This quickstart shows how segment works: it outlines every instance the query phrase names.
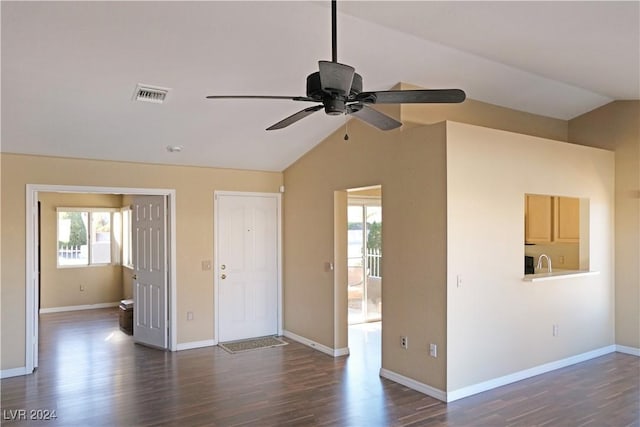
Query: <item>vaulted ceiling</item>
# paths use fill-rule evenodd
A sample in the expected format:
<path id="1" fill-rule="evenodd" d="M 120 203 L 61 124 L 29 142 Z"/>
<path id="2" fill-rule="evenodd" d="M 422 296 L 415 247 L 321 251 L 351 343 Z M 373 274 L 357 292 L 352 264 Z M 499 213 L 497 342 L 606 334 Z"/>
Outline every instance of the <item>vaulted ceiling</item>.
<path id="1" fill-rule="evenodd" d="M 2 1 L 2 10 L 2 131 L 1 152 L 112 160 L 281 171 L 345 122 L 345 118 L 316 113 L 283 130 L 266 132 L 265 128 L 308 105 L 285 100 L 206 100 L 205 95 L 247 94 L 304 96 L 306 75 L 318 70 L 317 60 L 331 60 L 330 2 L 251 2 L 18 2 Z M 402 81 L 427 88 L 462 88 L 470 98 L 528 112 L 566 120 L 617 99 L 640 99 L 640 1 L 460 2 L 343 1 L 338 4 L 338 61 L 354 66 L 363 77 L 365 90 L 385 90 Z M 171 89 L 164 104 L 134 102 L 132 98 L 138 82 Z M 183 146 L 180 153 L 168 153 L 166 146 Z"/>

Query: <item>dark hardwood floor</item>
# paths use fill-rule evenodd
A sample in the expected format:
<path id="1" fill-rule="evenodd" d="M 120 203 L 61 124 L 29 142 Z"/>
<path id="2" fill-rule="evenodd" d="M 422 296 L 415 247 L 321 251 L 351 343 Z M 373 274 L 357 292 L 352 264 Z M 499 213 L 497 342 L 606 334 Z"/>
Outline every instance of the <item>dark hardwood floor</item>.
<path id="1" fill-rule="evenodd" d="M 181 426 L 439 426 L 640 426 L 640 358 L 616 353 L 447 404 L 379 377 L 379 357 L 365 358 L 357 346 L 379 346 L 376 333 L 354 332 L 350 343 L 355 352 L 349 357 L 333 358 L 294 342 L 286 346 L 231 355 L 218 347 L 191 350 L 172 353 L 159 351 L 133 344 L 131 337 L 118 330 L 118 310 L 99 310 L 41 315 L 40 327 L 40 368 L 32 375 L 1 380 L 2 425 L 120 426 L 172 425 Z M 54 409 L 57 418 L 47 421 L 30 420 L 31 415 L 42 417 Z M 27 420 L 11 419 L 22 409 L 26 410 Z"/>

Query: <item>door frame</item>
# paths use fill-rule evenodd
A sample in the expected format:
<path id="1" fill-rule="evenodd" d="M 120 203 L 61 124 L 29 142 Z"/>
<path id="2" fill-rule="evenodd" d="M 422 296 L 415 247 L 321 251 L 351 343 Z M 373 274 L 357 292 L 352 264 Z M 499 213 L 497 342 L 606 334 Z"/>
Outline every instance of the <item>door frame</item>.
<path id="1" fill-rule="evenodd" d="M 280 193 L 256 192 L 222 191 L 214 191 L 214 216 L 213 220 L 214 244 L 214 265 L 213 269 L 214 275 L 213 281 L 214 291 L 214 345 L 217 345 L 219 341 L 219 285 L 220 275 L 218 254 L 219 240 L 218 242 L 219 211 L 218 196 L 266 197 L 271 197 L 275 198 L 277 203 L 276 224 L 277 229 L 276 233 L 277 245 L 276 257 L 277 281 L 277 332 L 279 336 L 283 336 L 283 312 L 282 307 L 283 303 L 282 274 L 282 209 L 281 202 L 282 198 Z"/>
<path id="2" fill-rule="evenodd" d="M 31 374 L 38 365 L 38 342 L 39 334 L 38 325 L 39 305 L 38 290 L 38 264 L 39 260 L 37 247 L 38 229 L 38 212 L 37 205 L 39 192 L 68 193 L 116 194 L 127 195 L 160 195 L 166 197 L 167 201 L 168 227 L 167 231 L 168 245 L 167 263 L 169 270 L 167 296 L 169 300 L 168 307 L 168 336 L 169 350 L 176 351 L 177 347 L 176 288 L 177 279 L 176 270 L 176 193 L 176 189 L 140 188 L 63 185 L 26 184 L 26 254 L 25 311 L 26 315 L 25 324 L 25 374 Z"/>

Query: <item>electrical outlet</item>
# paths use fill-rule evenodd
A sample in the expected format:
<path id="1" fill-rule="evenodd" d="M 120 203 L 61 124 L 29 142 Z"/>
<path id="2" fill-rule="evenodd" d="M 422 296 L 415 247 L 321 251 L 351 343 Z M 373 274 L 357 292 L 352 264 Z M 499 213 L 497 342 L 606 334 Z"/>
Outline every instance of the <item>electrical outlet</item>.
<path id="1" fill-rule="evenodd" d="M 552 333 L 554 337 L 560 336 L 559 335 L 559 325 L 555 324 L 554 324 L 552 329 Z"/>
<path id="2" fill-rule="evenodd" d="M 194 313 L 190 311 L 188 312 L 187 313 L 187 319 L 188 321 L 192 321 L 194 318 Z"/>
<path id="3" fill-rule="evenodd" d="M 408 349 L 408 337 L 406 336 L 401 336 L 400 339 L 400 343 L 402 348 L 407 349 Z"/>
<path id="4" fill-rule="evenodd" d="M 431 343 L 430 344 L 429 349 L 429 353 L 431 357 L 437 358 L 437 344 Z"/>
<path id="5" fill-rule="evenodd" d="M 560 256 L 559 259 L 559 264 L 563 265 L 565 262 L 565 258 L 564 256 Z"/>

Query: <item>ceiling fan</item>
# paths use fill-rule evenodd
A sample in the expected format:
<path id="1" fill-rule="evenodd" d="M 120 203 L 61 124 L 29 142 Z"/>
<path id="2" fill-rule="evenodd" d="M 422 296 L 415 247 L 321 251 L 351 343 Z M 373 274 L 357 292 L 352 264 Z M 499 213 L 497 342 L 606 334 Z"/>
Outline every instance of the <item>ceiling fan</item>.
<path id="1" fill-rule="evenodd" d="M 324 108 L 327 115 L 351 115 L 381 130 L 390 130 L 400 127 L 402 123 L 389 116 L 368 106 L 374 104 L 433 103 L 459 103 L 464 101 L 466 97 L 465 92 L 459 89 L 399 90 L 366 92 L 362 92 L 362 77 L 356 73 L 353 67 L 337 62 L 337 32 L 336 25 L 337 15 L 336 0 L 331 0 L 332 24 L 332 61 L 319 61 L 319 71 L 309 75 L 306 80 L 307 92 L 306 96 L 287 96 L 217 95 L 207 96 L 208 99 L 286 99 L 296 101 L 320 103 L 304 109 L 270 126 L 265 130 L 273 130 L 282 129 Z"/>

